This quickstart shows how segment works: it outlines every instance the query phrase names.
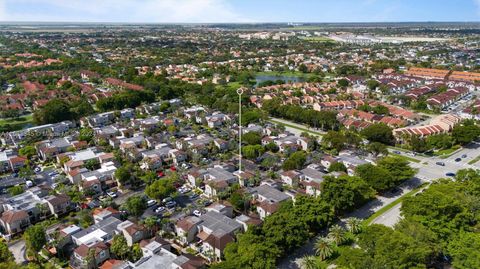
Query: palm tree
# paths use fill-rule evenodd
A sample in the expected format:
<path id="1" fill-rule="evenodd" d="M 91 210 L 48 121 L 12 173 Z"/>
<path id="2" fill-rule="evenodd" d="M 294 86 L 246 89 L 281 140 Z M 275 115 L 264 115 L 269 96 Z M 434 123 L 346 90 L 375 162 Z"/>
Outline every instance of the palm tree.
<path id="1" fill-rule="evenodd" d="M 155 234 L 158 228 L 158 220 L 156 217 L 152 216 L 145 219 L 144 224 L 148 230 L 148 231 L 150 235 L 151 236 Z"/>
<path id="2" fill-rule="evenodd" d="M 38 203 L 35 205 L 36 207 L 40 212 L 40 217 L 41 219 L 45 219 L 47 214 L 48 214 L 49 210 L 47 205 L 42 203 Z"/>
<path id="3" fill-rule="evenodd" d="M 361 225 L 362 221 L 360 219 L 353 217 L 349 218 L 348 218 L 346 222 L 347 222 L 347 226 L 349 231 L 354 234 L 355 234 L 359 233 L 361 229 Z"/>
<path id="4" fill-rule="evenodd" d="M 327 238 L 323 237 L 319 237 L 315 243 L 315 247 L 316 253 L 322 261 L 332 256 L 334 251 L 330 242 Z"/>
<path id="5" fill-rule="evenodd" d="M 317 269 L 318 267 L 317 262 L 315 257 L 307 255 L 303 257 L 300 262 L 300 267 L 303 269 Z"/>
<path id="6" fill-rule="evenodd" d="M 337 224 L 335 225 L 334 225 L 330 228 L 330 232 L 328 233 L 328 237 L 338 246 L 345 242 L 345 231 L 342 227 Z"/>

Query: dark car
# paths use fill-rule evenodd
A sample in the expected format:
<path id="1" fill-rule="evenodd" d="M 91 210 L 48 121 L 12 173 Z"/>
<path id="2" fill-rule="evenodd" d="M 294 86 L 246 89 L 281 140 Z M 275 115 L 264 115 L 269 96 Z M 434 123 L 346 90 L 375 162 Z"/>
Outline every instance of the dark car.
<path id="1" fill-rule="evenodd" d="M 455 177 L 456 174 L 451 172 L 449 172 L 445 174 L 447 175 L 445 176 L 451 177 Z"/>
<path id="2" fill-rule="evenodd" d="M 461 158 L 457 158 L 456 157 L 455 162 L 460 162 L 462 159 Z"/>
<path id="3" fill-rule="evenodd" d="M 445 163 L 443 162 L 436 162 L 436 165 L 443 166 L 445 166 Z"/>

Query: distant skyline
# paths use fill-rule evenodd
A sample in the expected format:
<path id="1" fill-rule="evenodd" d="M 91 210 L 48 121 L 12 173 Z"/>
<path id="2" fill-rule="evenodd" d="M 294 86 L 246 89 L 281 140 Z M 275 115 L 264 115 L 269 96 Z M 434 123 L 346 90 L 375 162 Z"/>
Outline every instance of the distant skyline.
<path id="1" fill-rule="evenodd" d="M 0 0 L 0 21 L 72 22 L 114 22 L 137 23 L 218 23 L 222 22 L 243 23 L 282 22 L 416 22 L 433 21 L 437 22 L 446 21 L 480 21 L 480 0 L 321 0 L 317 1 L 311 0 Z"/>

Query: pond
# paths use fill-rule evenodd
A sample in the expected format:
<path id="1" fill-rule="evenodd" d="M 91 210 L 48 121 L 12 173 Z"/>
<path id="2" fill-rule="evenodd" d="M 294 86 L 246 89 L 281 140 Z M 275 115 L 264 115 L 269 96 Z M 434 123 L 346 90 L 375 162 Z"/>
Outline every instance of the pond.
<path id="1" fill-rule="evenodd" d="M 275 81 L 280 80 L 286 83 L 290 82 L 294 83 L 299 82 L 304 82 L 307 80 L 303 77 L 297 76 L 275 75 L 258 75 L 255 77 L 256 81 L 256 85 L 254 86 L 258 86 L 261 83 L 267 81 Z"/>

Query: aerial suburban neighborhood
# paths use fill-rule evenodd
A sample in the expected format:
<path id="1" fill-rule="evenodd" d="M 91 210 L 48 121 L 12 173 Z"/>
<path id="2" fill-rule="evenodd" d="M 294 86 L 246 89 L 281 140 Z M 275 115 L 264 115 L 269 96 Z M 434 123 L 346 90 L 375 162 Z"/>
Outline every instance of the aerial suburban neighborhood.
<path id="1" fill-rule="evenodd" d="M 5 14 L 0 5 L 0 269 L 18 268 L 25 269 L 123 269 L 348 268 L 480 268 L 480 38 L 479 22 L 448 22 L 278 23 L 199 23 L 185 24 L 127 23 L 113 18 L 112 23 L 82 22 L 30 22 L 12 17 L 20 6 L 6 0 Z M 69 13 L 61 4 L 42 0 L 51 9 Z M 130 5 L 130 0 L 121 1 L 115 12 Z M 320 5 L 299 0 L 304 7 Z M 416 7 L 412 1 L 403 4 Z"/>

